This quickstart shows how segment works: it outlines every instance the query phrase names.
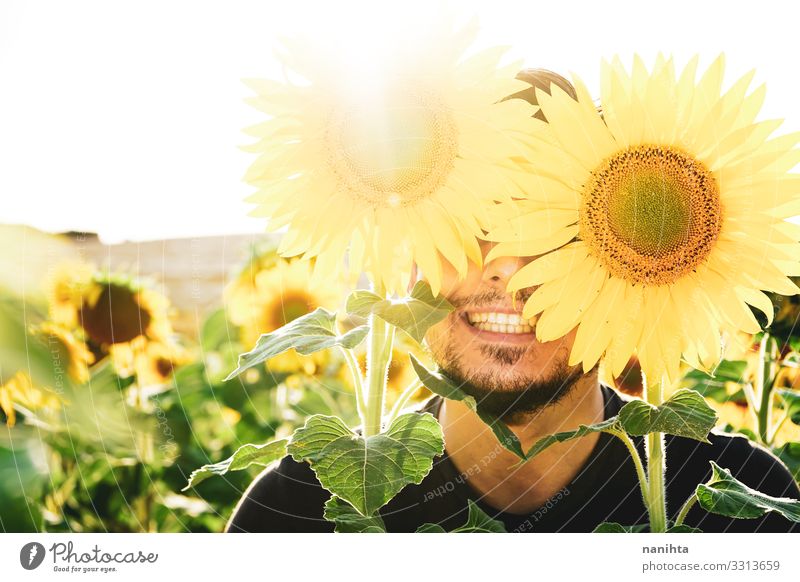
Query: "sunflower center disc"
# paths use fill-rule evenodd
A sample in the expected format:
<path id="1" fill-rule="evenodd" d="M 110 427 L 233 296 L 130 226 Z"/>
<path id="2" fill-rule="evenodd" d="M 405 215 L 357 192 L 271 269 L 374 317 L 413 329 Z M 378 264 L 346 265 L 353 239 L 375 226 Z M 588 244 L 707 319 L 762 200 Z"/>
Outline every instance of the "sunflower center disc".
<path id="1" fill-rule="evenodd" d="M 708 256 L 716 241 L 722 225 L 722 218 L 718 186 L 710 171 L 699 161 L 675 148 L 656 145 L 631 146 L 606 160 L 593 172 L 587 185 L 582 204 L 580 226 L 581 236 L 612 274 L 635 284 L 662 285 L 671 283 L 693 270 Z"/>
<path id="2" fill-rule="evenodd" d="M 313 301 L 311 297 L 301 292 L 286 292 L 281 296 L 280 300 L 268 306 L 266 316 L 267 325 L 271 331 L 283 326 L 300 317 L 308 314 L 313 308 Z"/>
<path id="3" fill-rule="evenodd" d="M 339 186 L 356 198 L 377 208 L 392 208 L 408 206 L 429 197 L 444 183 L 453 167 L 457 152 L 457 127 L 450 111 L 433 95 L 421 93 L 415 94 L 400 90 L 387 98 L 364 103 L 363 107 L 333 113 L 327 133 L 328 162 L 339 181 Z"/>

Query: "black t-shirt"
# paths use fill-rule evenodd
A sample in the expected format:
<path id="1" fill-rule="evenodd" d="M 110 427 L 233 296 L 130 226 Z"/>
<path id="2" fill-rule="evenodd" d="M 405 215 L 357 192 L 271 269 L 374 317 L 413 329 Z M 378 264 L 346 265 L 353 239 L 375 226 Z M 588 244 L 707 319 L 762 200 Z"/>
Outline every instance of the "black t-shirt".
<path id="1" fill-rule="evenodd" d="M 408 485 L 380 511 L 389 532 L 414 532 L 423 523 L 437 523 L 449 531 L 465 523 L 470 498 L 490 516 L 503 522 L 508 532 L 589 532 L 602 522 L 617 522 L 624 525 L 647 524 L 647 517 L 633 463 L 624 444 L 616 437 L 602 433 L 584 467 L 573 480 L 537 510 L 525 515 L 508 513 L 485 503 L 469 483 L 469 474 L 460 474 L 446 453 L 435 459 L 432 470 L 419 485 Z M 668 516 L 674 518 L 697 484 L 706 482 L 711 474 L 710 461 L 714 461 L 750 487 L 776 497 L 800 498 L 800 491 L 791 474 L 779 460 L 765 449 L 743 437 L 714 433 L 709 436 L 710 444 L 668 435 L 666 439 Z M 227 527 L 227 532 L 330 532 L 334 525 L 323 518 L 323 506 L 331 494 L 321 487 L 309 465 L 287 457 L 276 466 L 261 473 L 243 495 Z M 696 503 L 685 520 L 686 524 L 708 532 L 800 532 L 800 524 L 793 523 L 774 512 L 757 519 L 734 519 L 708 513 Z M 605 404 L 605 419 L 615 415 L 626 401 L 610 388 L 602 386 Z M 434 397 L 421 408 L 436 415 L 442 399 Z M 644 438 L 638 437 L 633 439 L 644 459 Z"/>

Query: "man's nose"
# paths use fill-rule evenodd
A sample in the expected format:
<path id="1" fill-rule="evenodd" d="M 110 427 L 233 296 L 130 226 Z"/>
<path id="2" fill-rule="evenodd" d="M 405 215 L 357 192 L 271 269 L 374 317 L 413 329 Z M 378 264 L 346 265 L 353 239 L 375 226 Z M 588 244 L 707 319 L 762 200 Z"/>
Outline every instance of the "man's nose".
<path id="1" fill-rule="evenodd" d="M 517 257 L 498 257 L 484 265 L 484 280 L 503 287 L 504 290 L 509 280 L 517 271 L 521 265 L 521 260 Z"/>

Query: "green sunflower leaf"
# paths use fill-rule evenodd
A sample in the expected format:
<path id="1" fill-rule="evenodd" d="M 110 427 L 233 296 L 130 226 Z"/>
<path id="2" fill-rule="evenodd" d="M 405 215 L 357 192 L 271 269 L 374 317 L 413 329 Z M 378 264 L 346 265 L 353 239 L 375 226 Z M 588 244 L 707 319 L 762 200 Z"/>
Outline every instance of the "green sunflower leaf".
<path id="1" fill-rule="evenodd" d="M 411 483 L 419 484 L 432 468 L 433 458 L 443 452 L 444 445 L 441 427 L 433 416 L 427 413 L 409 413 L 397 417 L 383 433 L 364 438 L 351 430 L 337 417 L 316 415 L 309 418 L 304 426 L 296 431 L 288 446 L 288 451 L 296 461 L 308 461 L 323 487 L 351 505 L 364 517 L 369 517 L 394 497 L 402 488 Z"/>
<path id="2" fill-rule="evenodd" d="M 253 465 L 267 466 L 287 455 L 288 439 L 281 439 L 260 445 L 252 444 L 245 444 L 238 448 L 231 457 L 217 463 L 204 465 L 191 473 L 188 484 L 182 490 L 184 491 L 215 475 L 223 475 L 231 471 L 243 470 Z"/>
<path id="3" fill-rule="evenodd" d="M 778 389 L 777 392 L 779 394 L 785 413 L 793 423 L 800 424 L 800 392 L 788 389 Z"/>
<path id="4" fill-rule="evenodd" d="M 683 524 L 670 527 L 666 529 L 665 533 L 702 533 L 702 530 Z"/>
<path id="5" fill-rule="evenodd" d="M 642 525 L 626 526 L 616 522 L 603 522 L 596 527 L 593 531 L 593 533 L 634 533 L 641 532 L 646 526 Z"/>
<path id="6" fill-rule="evenodd" d="M 752 519 L 761 517 L 770 511 L 774 511 L 795 522 L 800 522 L 800 501 L 794 499 L 772 497 L 749 487 L 732 476 L 729 470 L 722 468 L 712 461 L 712 478 L 705 484 L 697 485 L 696 495 L 700 504 L 706 511 L 730 517 L 745 519 Z"/>
<path id="7" fill-rule="evenodd" d="M 508 533 L 504 525 L 501 521 L 493 519 L 487 514 L 472 500 L 468 500 L 468 515 L 466 523 L 451 531 L 451 533 Z M 446 531 L 439 524 L 427 523 L 419 527 L 415 533 L 445 533 Z"/>
<path id="8" fill-rule="evenodd" d="M 585 436 L 592 433 L 605 432 L 610 434 L 614 434 L 618 433 L 620 429 L 618 416 L 614 416 L 601 422 L 589 425 L 581 425 L 576 429 L 552 434 L 538 440 L 526 453 L 526 459 L 532 458 L 550 446 L 557 443 L 566 441 Z"/>
<path id="9" fill-rule="evenodd" d="M 788 442 L 778 447 L 773 449 L 773 453 L 781 459 L 793 475 L 796 481 L 800 482 L 800 442 Z"/>
<path id="10" fill-rule="evenodd" d="M 332 496 L 325 504 L 324 515 L 325 519 L 335 523 L 335 532 L 340 533 L 386 533 L 385 525 L 381 517 L 377 514 L 371 517 L 363 517 L 353 506 L 336 496 Z"/>
<path id="11" fill-rule="evenodd" d="M 339 346 L 349 349 L 354 348 L 364 340 L 369 330 L 368 326 L 360 326 L 350 330 L 343 334 L 339 334 L 336 327 L 336 315 L 322 308 L 317 308 L 315 311 L 300 317 L 273 332 L 261 335 L 253 349 L 239 356 L 238 367 L 223 380 L 227 381 L 248 369 L 291 349 L 296 350 L 299 354 L 306 355 L 322 350 Z"/>
<path id="12" fill-rule="evenodd" d="M 708 442 L 707 435 L 716 423 L 716 414 L 701 395 L 694 390 L 682 389 L 677 391 L 667 400 L 657 407 L 641 400 L 633 400 L 624 405 L 619 413 L 619 421 L 623 429 L 629 434 L 639 436 L 654 432 L 658 432 L 690 438 L 703 442 Z"/>
<path id="13" fill-rule="evenodd" d="M 442 296 L 434 297 L 430 287 L 425 281 L 419 281 L 415 285 L 410 296 L 396 300 L 383 298 L 376 294 L 366 290 L 358 290 L 354 292 L 347 298 L 346 309 L 348 313 L 365 318 L 373 314 L 390 324 L 404 331 L 416 341 L 421 344 L 428 329 L 443 320 L 455 308 Z"/>
<path id="14" fill-rule="evenodd" d="M 698 392 L 702 395 L 721 403 L 732 401 L 742 401 L 746 399 L 740 389 L 734 393 L 730 393 L 727 387 L 728 383 L 742 384 L 747 364 L 746 361 L 738 360 L 734 361 L 722 360 L 711 376 L 702 370 L 692 369 L 683 378 L 683 385 Z"/>
<path id="15" fill-rule="evenodd" d="M 502 446 L 524 461 L 526 457 L 520 442 L 517 437 L 505 423 L 495 415 L 482 410 L 475 398 L 465 393 L 461 388 L 443 374 L 429 370 L 415 358 L 413 354 L 409 354 L 414 369 L 423 385 L 434 393 L 448 399 L 462 402 L 470 409 L 477 414 L 485 424 L 489 426 Z"/>
<path id="16" fill-rule="evenodd" d="M 426 523 L 420 526 L 419 526 L 415 533 L 446 533 L 446 530 L 441 526 L 437 524 L 430 523 Z"/>

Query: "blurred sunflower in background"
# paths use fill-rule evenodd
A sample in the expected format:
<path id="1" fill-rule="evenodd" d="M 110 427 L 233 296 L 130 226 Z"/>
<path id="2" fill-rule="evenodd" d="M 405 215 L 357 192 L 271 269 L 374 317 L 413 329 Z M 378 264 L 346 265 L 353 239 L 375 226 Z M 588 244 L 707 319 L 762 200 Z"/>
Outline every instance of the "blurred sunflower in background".
<path id="1" fill-rule="evenodd" d="M 602 65 L 602 117 L 583 83 L 575 77 L 577 100 L 555 86 L 551 95 L 537 90 L 538 103 L 545 118 L 530 135 L 531 155 L 521 165 L 537 176 L 540 184 L 515 205 L 519 214 L 488 236 L 497 243 L 486 260 L 502 255 L 544 255 L 524 267 L 510 280 L 509 291 L 539 286 L 522 309 L 525 318 L 536 318 L 537 339 L 550 342 L 578 328 L 569 364 L 581 363 L 587 372 L 604 356 L 614 377 L 622 374 L 632 355 L 636 355 L 647 378 L 678 380 L 682 356 L 692 367 L 708 370 L 720 360 L 723 330 L 757 333 L 762 329 L 748 306 L 758 308 L 771 322 L 772 305 L 764 290 L 791 296 L 800 290 L 787 276 L 800 274 L 800 226 L 786 221 L 800 210 L 800 176 L 788 173 L 800 160 L 800 134 L 771 137 L 781 121 L 755 121 L 765 95 L 763 86 L 748 93 L 753 73 L 744 76 L 722 94 L 724 59 L 720 56 L 696 83 L 696 57 L 677 78 L 672 60 L 659 57 L 650 72 L 637 57 L 629 74 L 618 60 Z"/>
<path id="2" fill-rule="evenodd" d="M 527 84 L 514 78 L 521 65 L 498 66 L 505 49 L 494 48 L 463 58 L 477 31 L 476 23 L 454 31 L 453 23 L 438 21 L 432 31 L 423 27 L 409 32 L 402 57 L 362 53 L 361 60 L 373 58 L 378 67 L 333 61 L 334 50 L 321 53 L 305 41 L 287 41 L 279 56 L 286 71 L 299 78 L 297 83 L 256 80 L 247 83 L 258 94 L 248 102 L 272 118 L 247 130 L 259 141 L 245 149 L 258 154 L 245 179 L 259 190 L 247 199 L 257 205 L 251 214 L 268 218 L 267 230 L 287 229 L 278 249 L 281 256 L 315 258 L 315 278 L 325 281 L 342 271 L 344 256 L 351 284 L 364 271 L 377 286 L 391 293 L 406 290 L 413 263 L 418 264 L 437 295 L 441 284 L 441 255 L 464 277 L 469 259 L 480 265 L 482 258 L 477 238 L 494 219 L 491 215 L 494 203 L 520 194 L 528 175 L 507 161 L 525 148 L 516 136 L 529 130 L 530 106 L 518 99 L 503 101 L 504 97 L 525 89 Z"/>
<path id="3" fill-rule="evenodd" d="M 273 247 L 265 252 L 256 260 L 251 259 L 239 275 L 227 287 L 224 294 L 228 317 L 233 324 L 238 326 L 240 343 L 248 350 L 255 345 L 260 335 L 271 332 L 320 307 L 335 311 L 342 300 L 342 287 L 337 283 L 338 277 L 322 282 L 312 278 L 313 266 L 307 261 L 296 259 L 287 260 L 279 257 Z M 269 370 L 284 372 L 302 371 L 311 375 L 330 355 L 326 352 L 319 352 L 309 356 L 300 357 L 293 349 L 270 360 Z"/>
<path id="4" fill-rule="evenodd" d="M 94 360 L 98 362 L 106 357 L 110 358 L 118 375 L 124 378 L 136 376 L 138 384 L 161 384 L 169 378 L 174 367 L 188 360 L 188 353 L 175 341 L 170 319 L 170 305 L 168 299 L 142 281 L 123 273 L 102 273 L 87 264 L 65 264 L 56 270 L 48 285 L 49 312 L 51 321 L 47 330 L 59 329 L 70 331 L 84 340 Z"/>
<path id="5" fill-rule="evenodd" d="M 0 409 L 5 414 L 7 426 L 12 427 L 16 424 L 16 408 L 21 407 L 27 412 L 55 412 L 62 406 L 62 400 L 58 394 L 49 388 L 40 388 L 34 386 L 30 376 L 25 371 L 19 371 L 6 382 L 0 386 Z"/>
<path id="6" fill-rule="evenodd" d="M 392 353 L 387 376 L 387 406 L 391 407 L 396 400 L 412 383 L 417 382 L 418 378 L 410 362 L 409 354 L 413 354 L 418 360 L 426 365 L 433 366 L 430 355 L 413 341 L 405 341 L 398 335 L 392 347 Z M 432 394 L 423 386 L 418 389 L 409 399 L 409 403 L 421 402 Z M 362 373 L 366 374 L 367 369 L 366 356 L 366 346 L 361 346 L 356 358 Z M 350 372 L 343 367 L 342 374 L 346 381 L 350 381 Z"/>
<path id="7" fill-rule="evenodd" d="M 45 322 L 34 327 L 32 331 L 46 342 L 53 355 L 53 359 L 61 366 L 66 366 L 67 372 L 72 379 L 79 384 L 87 382 L 90 376 L 89 367 L 96 359 L 84 342 L 76 337 L 71 331 L 60 325 L 50 322 Z"/>

